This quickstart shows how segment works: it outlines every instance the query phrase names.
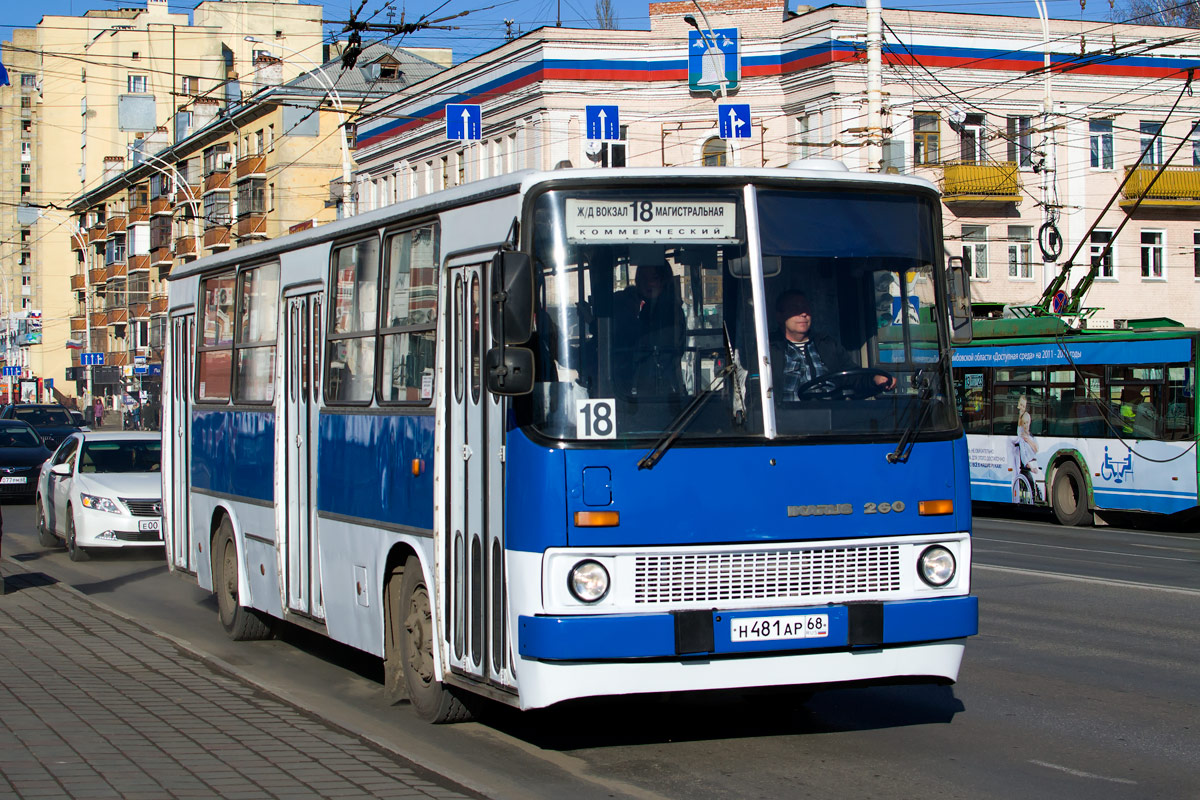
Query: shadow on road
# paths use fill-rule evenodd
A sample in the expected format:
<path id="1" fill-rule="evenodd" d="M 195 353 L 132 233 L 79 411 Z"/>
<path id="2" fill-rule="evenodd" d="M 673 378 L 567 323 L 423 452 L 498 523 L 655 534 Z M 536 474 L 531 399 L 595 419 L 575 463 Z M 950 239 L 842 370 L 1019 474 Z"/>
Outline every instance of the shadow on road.
<path id="1" fill-rule="evenodd" d="M 167 570 L 166 564 L 161 561 L 154 566 L 114 578 L 94 582 L 73 584 L 73 588 L 86 595 L 93 595 L 110 593 L 122 587 L 139 581 L 149 577 L 163 573 Z"/>

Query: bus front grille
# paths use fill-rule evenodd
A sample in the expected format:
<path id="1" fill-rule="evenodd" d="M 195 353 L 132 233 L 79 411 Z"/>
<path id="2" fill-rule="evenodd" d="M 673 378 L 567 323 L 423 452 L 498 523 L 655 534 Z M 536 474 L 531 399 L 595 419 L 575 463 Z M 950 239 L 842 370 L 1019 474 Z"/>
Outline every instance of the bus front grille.
<path id="1" fill-rule="evenodd" d="M 634 567 L 634 603 L 641 604 L 750 601 L 823 598 L 832 599 L 901 591 L 900 545 L 875 545 L 871 546 L 768 550 L 739 552 L 651 554 L 636 556 Z"/>

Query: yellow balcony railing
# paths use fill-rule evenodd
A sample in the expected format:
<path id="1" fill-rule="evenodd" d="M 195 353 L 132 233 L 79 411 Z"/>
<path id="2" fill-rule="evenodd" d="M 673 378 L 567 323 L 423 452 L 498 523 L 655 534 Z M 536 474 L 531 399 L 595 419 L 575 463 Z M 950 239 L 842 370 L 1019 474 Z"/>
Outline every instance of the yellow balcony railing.
<path id="1" fill-rule="evenodd" d="M 1129 208 L 1136 204 L 1139 197 L 1146 193 L 1141 206 L 1188 208 L 1200 208 L 1200 167 L 1184 166 L 1168 166 L 1151 186 L 1152 178 L 1158 170 L 1158 165 L 1143 165 L 1136 168 L 1126 166 L 1126 174 L 1130 177 L 1122 189 L 1119 205 L 1124 208 Z"/>
<path id="2" fill-rule="evenodd" d="M 1019 171 L 1017 163 L 1009 161 L 985 163 L 947 162 L 943 164 L 941 188 L 945 202 L 996 202 L 1016 203 L 1021 200 Z"/>

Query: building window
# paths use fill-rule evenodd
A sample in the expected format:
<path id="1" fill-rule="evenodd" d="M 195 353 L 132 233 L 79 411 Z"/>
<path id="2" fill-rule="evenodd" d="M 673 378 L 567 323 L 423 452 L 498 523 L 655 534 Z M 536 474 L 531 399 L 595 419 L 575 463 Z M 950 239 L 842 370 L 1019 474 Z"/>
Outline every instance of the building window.
<path id="1" fill-rule="evenodd" d="M 1163 231 L 1152 231 L 1142 230 L 1141 235 L 1141 277 L 1151 279 L 1162 279 L 1164 275 L 1164 257 L 1165 245 L 1164 241 L 1165 235 Z"/>
<path id="2" fill-rule="evenodd" d="M 128 76 L 127 91 L 130 93 L 147 93 L 147 75 L 136 75 L 132 74 Z"/>
<path id="3" fill-rule="evenodd" d="M 255 178 L 238 183 L 237 199 L 238 203 L 238 216 L 242 217 L 248 214 L 265 214 L 268 209 L 266 183 L 265 179 Z"/>
<path id="4" fill-rule="evenodd" d="M 966 163 L 982 163 L 986 161 L 986 150 L 984 138 L 984 117 L 979 114 L 968 114 L 960 129 L 960 160 Z"/>
<path id="5" fill-rule="evenodd" d="M 231 221 L 230 210 L 230 199 L 228 194 L 224 192 L 214 192 L 204 196 L 203 202 L 204 206 L 204 219 L 206 228 L 228 225 Z"/>
<path id="6" fill-rule="evenodd" d="M 1033 164 L 1031 141 L 1032 118 L 1028 116 L 1008 116 L 1007 121 L 1007 161 L 1016 162 L 1020 168 L 1025 169 L 1031 168 Z"/>
<path id="7" fill-rule="evenodd" d="M 707 167 L 714 166 L 727 166 L 727 147 L 725 141 L 717 137 L 714 137 L 707 140 L 704 144 L 702 150 L 702 165 Z"/>
<path id="8" fill-rule="evenodd" d="M 626 150 L 627 126 L 621 125 L 619 129 L 619 141 L 602 141 L 597 161 L 599 167 L 624 167 L 626 163 Z"/>
<path id="9" fill-rule="evenodd" d="M 36 78 L 34 74 L 23 73 L 21 76 L 21 86 L 24 88 L 36 88 Z"/>
<path id="10" fill-rule="evenodd" d="M 1142 163 L 1150 165 L 1159 165 L 1163 163 L 1162 137 L 1161 135 L 1163 122 L 1141 121 L 1139 126 L 1140 132 L 1140 152 L 1147 153 Z"/>
<path id="11" fill-rule="evenodd" d="M 937 114 L 924 113 L 913 115 L 914 135 L 914 165 L 929 165 L 938 163 L 940 159 L 940 122 Z"/>
<path id="12" fill-rule="evenodd" d="M 228 171 L 232 159 L 227 142 L 222 144 L 215 145 L 204 150 L 203 155 L 203 174 L 206 176 L 215 173 Z"/>
<path id="13" fill-rule="evenodd" d="M 29 162 L 32 158 L 32 144 L 29 142 L 21 142 L 21 162 Z"/>
<path id="14" fill-rule="evenodd" d="M 1008 269 L 1010 278 L 1021 280 L 1029 280 L 1033 278 L 1032 263 L 1032 226 L 1008 226 Z"/>
<path id="15" fill-rule="evenodd" d="M 1090 167 L 1098 169 L 1113 169 L 1113 120 L 1091 120 L 1089 124 L 1090 138 Z"/>
<path id="16" fill-rule="evenodd" d="M 988 276 L 987 232 L 987 226 L 962 225 L 963 259 L 969 267 L 972 278 L 987 280 Z"/>
<path id="17" fill-rule="evenodd" d="M 190 76 L 183 76 L 181 79 L 181 83 L 180 90 L 182 95 L 193 95 L 198 94 L 198 78 Z"/>
<path id="18" fill-rule="evenodd" d="M 1193 241 L 1194 277 L 1200 280 L 1200 230 L 1195 230 L 1193 234 Z"/>
<path id="19" fill-rule="evenodd" d="M 1090 255 L 1092 267 L 1096 269 L 1096 276 L 1101 279 L 1115 279 L 1115 271 L 1113 263 L 1113 253 L 1111 247 L 1106 254 L 1105 249 L 1112 240 L 1113 230 L 1092 230 L 1090 237 Z M 1100 260 L 1103 253 L 1103 261 Z"/>
<path id="20" fill-rule="evenodd" d="M 810 157 L 811 148 L 810 141 L 812 134 L 812 115 L 805 115 L 797 118 L 796 122 L 797 126 L 797 156 L 802 159 Z"/>

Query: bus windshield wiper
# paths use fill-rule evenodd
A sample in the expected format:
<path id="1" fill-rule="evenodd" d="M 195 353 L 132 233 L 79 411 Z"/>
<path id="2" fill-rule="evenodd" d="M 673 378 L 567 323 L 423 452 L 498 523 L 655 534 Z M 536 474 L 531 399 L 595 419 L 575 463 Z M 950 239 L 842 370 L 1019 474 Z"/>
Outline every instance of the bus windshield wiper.
<path id="1" fill-rule="evenodd" d="M 902 463 L 908 460 L 919 433 L 923 428 L 932 406 L 932 400 L 936 387 L 941 381 L 945 362 L 950 354 L 946 350 L 933 365 L 933 375 L 928 374 L 929 367 L 923 367 L 912 378 L 913 385 L 919 388 L 917 404 L 910 416 L 910 421 L 903 433 L 895 450 L 886 456 L 888 463 Z"/>
<path id="2" fill-rule="evenodd" d="M 737 372 L 739 366 L 734 356 L 727 328 L 724 328 L 724 339 L 726 364 L 714 377 L 708 388 L 695 397 L 666 427 L 650 452 L 638 461 L 638 469 L 651 469 L 658 463 L 682 432 L 691 422 L 707 402 L 723 385 L 729 375 L 734 374 L 735 410 L 738 405 L 744 406 L 744 400 L 740 404 L 741 392 Z"/>

